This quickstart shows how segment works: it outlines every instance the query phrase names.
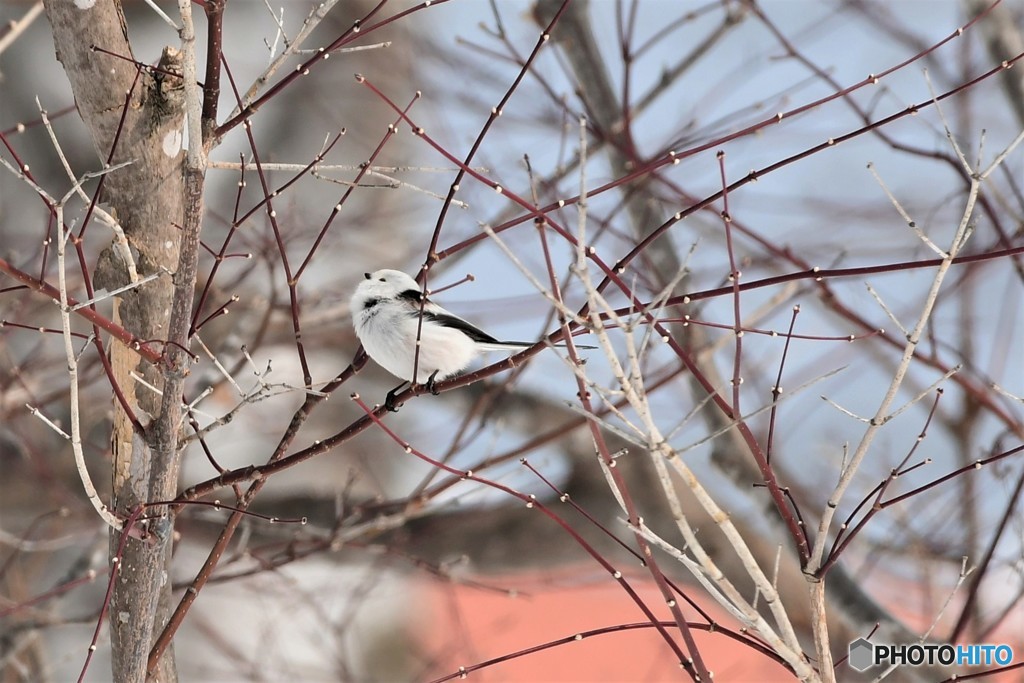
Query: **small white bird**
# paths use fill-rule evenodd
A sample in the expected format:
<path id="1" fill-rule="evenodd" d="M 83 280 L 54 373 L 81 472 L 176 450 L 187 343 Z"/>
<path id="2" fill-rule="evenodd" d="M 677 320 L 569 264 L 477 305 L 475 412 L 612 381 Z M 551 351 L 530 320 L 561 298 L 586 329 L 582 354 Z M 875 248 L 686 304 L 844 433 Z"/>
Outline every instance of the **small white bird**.
<path id="1" fill-rule="evenodd" d="M 413 379 L 414 365 L 416 374 L 415 381 L 434 392 L 434 383 L 452 377 L 467 367 L 480 352 L 497 350 L 512 351 L 526 349 L 535 344 L 527 342 L 500 341 L 468 322 L 427 299 L 414 279 L 405 273 L 397 270 L 384 269 L 364 274 L 365 278 L 356 288 L 351 300 L 351 307 L 355 331 L 367 354 L 382 367 L 406 382 L 389 392 L 385 405 L 394 412 L 394 395 Z M 418 359 L 416 359 L 416 342 L 418 328 L 420 341 Z M 422 306 L 422 327 L 419 321 Z"/>

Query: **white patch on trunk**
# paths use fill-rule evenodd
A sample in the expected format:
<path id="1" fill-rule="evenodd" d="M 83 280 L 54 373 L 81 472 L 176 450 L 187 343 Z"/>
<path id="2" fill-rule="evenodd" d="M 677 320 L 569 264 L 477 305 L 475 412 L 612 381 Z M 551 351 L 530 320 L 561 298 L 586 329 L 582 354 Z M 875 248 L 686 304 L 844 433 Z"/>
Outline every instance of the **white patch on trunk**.
<path id="1" fill-rule="evenodd" d="M 182 148 L 182 140 L 183 138 L 181 130 L 175 130 L 167 133 L 164 137 L 162 143 L 163 152 L 168 156 L 172 158 L 178 155 Z M 83 2 L 91 0 L 76 0 L 76 2 Z"/>

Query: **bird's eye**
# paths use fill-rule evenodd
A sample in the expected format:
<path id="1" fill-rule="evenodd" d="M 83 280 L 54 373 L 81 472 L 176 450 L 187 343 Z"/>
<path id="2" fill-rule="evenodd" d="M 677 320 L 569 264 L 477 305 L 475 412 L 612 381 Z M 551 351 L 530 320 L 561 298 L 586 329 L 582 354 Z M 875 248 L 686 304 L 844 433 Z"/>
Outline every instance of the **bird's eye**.
<path id="1" fill-rule="evenodd" d="M 382 282 L 386 282 L 386 278 L 384 277 L 382 277 L 378 279 Z"/>

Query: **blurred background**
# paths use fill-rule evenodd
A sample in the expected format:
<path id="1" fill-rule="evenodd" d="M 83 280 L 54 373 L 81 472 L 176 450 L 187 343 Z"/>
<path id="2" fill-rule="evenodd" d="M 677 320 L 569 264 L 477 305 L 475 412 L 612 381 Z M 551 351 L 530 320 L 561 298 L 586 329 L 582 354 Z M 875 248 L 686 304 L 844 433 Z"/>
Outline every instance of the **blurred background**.
<path id="1" fill-rule="evenodd" d="M 585 241 L 609 267 L 628 257 L 620 281 L 604 292 L 611 307 L 694 295 L 657 313 L 691 365 L 641 319 L 609 331 L 613 348 L 581 352 L 596 411 L 589 418 L 565 350 L 545 349 L 517 367 L 435 396 L 419 395 L 384 421 L 419 453 L 547 502 L 574 531 L 631 580 L 660 619 L 672 619 L 648 572 L 611 537 L 636 545 L 599 464 L 590 423 L 597 422 L 647 523 L 676 547 L 685 548 L 647 454 L 642 416 L 624 400 L 613 361 L 627 363 L 632 336 L 653 424 L 729 515 L 781 592 L 807 652 L 813 652 L 806 581 L 752 456 L 696 375 L 732 405 L 734 375 L 742 375 L 739 413 L 811 530 L 891 384 L 937 269 L 973 201 L 965 261 L 950 268 L 891 410 L 903 409 L 878 432 L 837 511 L 837 522 L 861 519 L 884 481 L 886 500 L 916 492 L 874 515 L 831 568 L 834 653 L 879 622 L 942 642 L 1008 642 L 1024 653 L 1021 442 L 1024 437 L 1023 152 L 1014 146 L 976 194 L 946 130 L 975 170 L 986 169 L 1024 130 L 1024 82 L 1020 65 L 977 79 L 1024 51 L 1022 4 L 963 1 L 573 2 L 539 41 L 561 3 L 451 1 L 428 6 L 385 1 L 358 38 L 271 97 L 251 118 L 261 171 L 242 125 L 231 129 L 209 155 L 197 304 L 202 350 L 185 389 L 197 430 L 182 453 L 181 491 L 229 470 L 266 463 L 306 397 L 295 323 L 314 390 L 341 374 L 357 355 L 348 300 L 362 273 L 388 267 L 416 274 L 434 251 L 427 285 L 443 305 L 501 339 L 539 340 L 560 325 L 554 305 L 530 281 L 558 278 L 568 310 L 588 302 L 570 241 L 550 226 L 541 233 L 516 197 L 549 210 L 549 220 L 576 236 L 581 213 L 572 200 L 586 187 Z M 644 615 L 565 529 L 500 490 L 438 470 L 373 427 L 269 479 L 251 509 L 284 518 L 308 518 L 306 526 L 246 518 L 174 640 L 180 680 L 428 680 L 589 629 L 646 621 Z M 70 680 L 80 672 L 103 601 L 108 563 L 106 531 L 86 500 L 68 441 L 55 431 L 70 424 L 68 376 L 58 307 L 5 274 L 0 276 L 0 665 L 3 681 Z M 0 155 L 56 197 L 72 187 L 39 111 L 44 109 L 75 177 L 102 167 L 80 117 L 41 3 L 0 0 Z M 482 680 L 673 680 L 681 675 L 671 649 L 649 632 L 613 633 L 473 671 Z M 238 0 L 225 5 L 223 57 L 244 93 L 287 48 L 316 4 Z M 0 168 L 0 259 L 56 284 L 50 214 L 33 187 Z M 77 319 L 83 451 L 102 498 L 110 495 L 112 392 L 84 321 Z M 377 404 L 398 381 L 370 361 L 305 418 L 288 454 L 333 437 L 365 414 L 349 394 Z M 178 597 L 197 574 L 224 523 L 225 511 L 186 505 L 177 516 L 170 580 Z M 718 680 L 789 680 L 793 674 L 752 648 L 701 633 L 698 642 Z M 126 2 L 123 7 L 134 59 L 152 65 L 179 37 L 146 2 Z M 275 83 L 377 5 L 339 2 L 269 81 Z M 750 578 L 678 479 L 683 506 L 724 572 L 752 599 Z M 674 558 L 660 554 L 661 570 L 732 629 L 737 625 Z M 95 224 L 81 247 L 90 267 L 111 242 L 111 231 Z M 453 199 L 445 201 L 460 167 L 438 149 L 463 162 L 509 90 L 511 94 L 481 140 Z M 86 680 L 109 680 L 109 641 L 102 632 Z M 264 208 L 260 172 L 273 189 L 278 236 Z M 69 291 L 84 300 L 84 274 L 77 263 L 68 269 Z M 83 220 L 89 202 L 73 199 L 65 209 L 66 224 Z M 729 189 L 727 230 L 719 190 L 757 170 L 757 179 Z M 281 253 L 305 269 L 291 292 Z M 224 82 L 220 119 L 230 119 L 238 101 Z M 744 283 L 781 279 L 732 295 L 732 268 Z M 355 73 L 409 113 L 406 122 Z M 782 278 L 817 267 L 835 276 Z M 591 518 L 557 503 L 563 491 Z M 738 314 L 746 331 L 738 352 L 733 328 Z M 493 226 L 516 260 L 486 235 Z M 949 473 L 988 463 L 918 492 Z M 305 170 L 341 131 L 342 138 L 309 170 Z M 669 223 L 634 259 L 630 252 Z M 203 499 L 232 500 L 226 487 Z M 836 675 L 860 680 L 844 663 Z M 490 354 L 472 370 L 504 359 Z M 155 0 L 174 19 L 177 7 Z"/>

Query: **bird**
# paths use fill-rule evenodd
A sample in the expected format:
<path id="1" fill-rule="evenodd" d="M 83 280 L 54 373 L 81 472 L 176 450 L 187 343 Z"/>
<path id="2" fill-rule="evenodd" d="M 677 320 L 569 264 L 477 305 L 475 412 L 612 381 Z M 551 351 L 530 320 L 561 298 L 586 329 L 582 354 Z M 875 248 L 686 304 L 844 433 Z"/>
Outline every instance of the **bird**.
<path id="1" fill-rule="evenodd" d="M 388 393 L 385 406 L 396 413 L 395 395 L 409 383 L 422 385 L 436 395 L 435 383 L 456 375 L 466 368 L 479 353 L 486 351 L 518 351 L 534 346 L 536 342 L 501 341 L 428 299 L 415 280 L 403 271 L 384 269 L 365 274 L 355 289 L 351 299 L 353 325 L 357 336 L 367 354 L 380 366 L 404 382 Z M 420 341 L 417 359 L 417 336 Z"/>

